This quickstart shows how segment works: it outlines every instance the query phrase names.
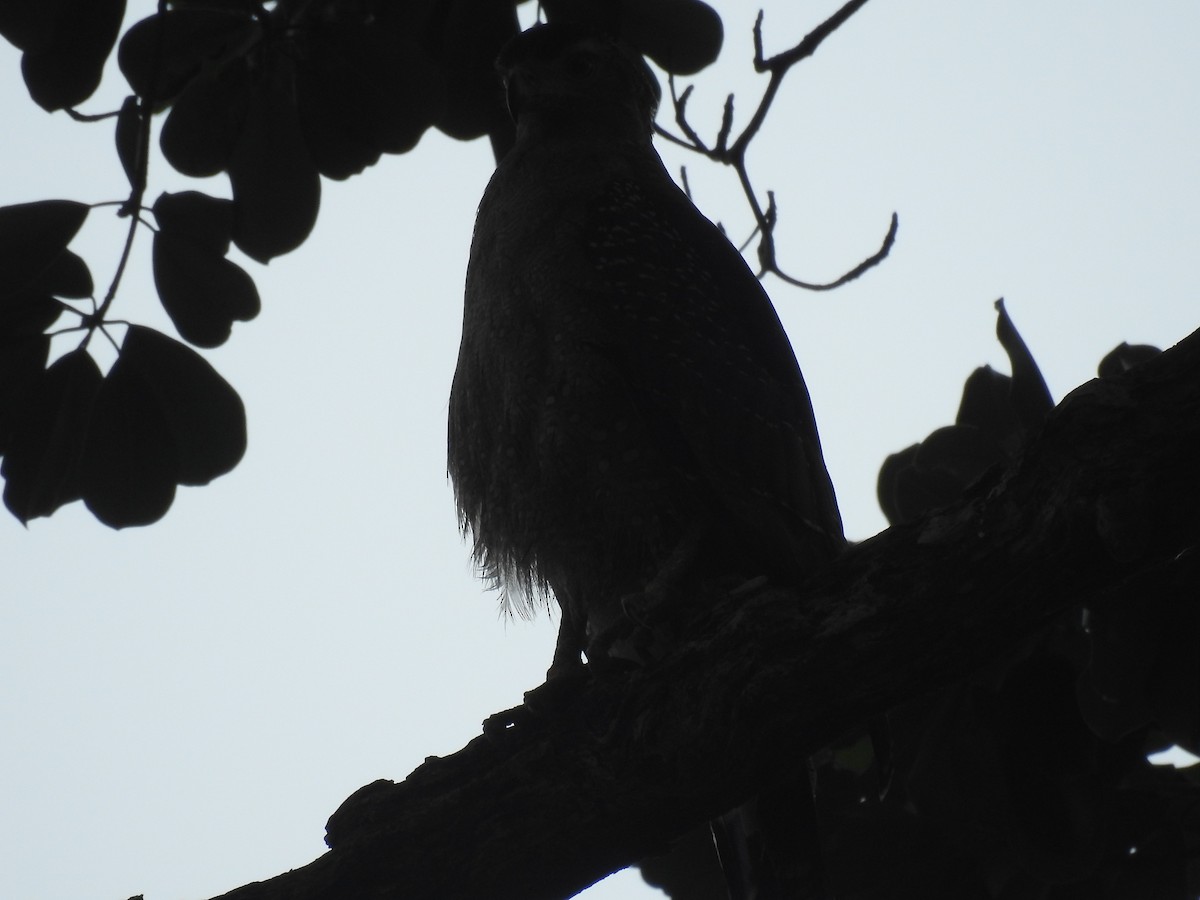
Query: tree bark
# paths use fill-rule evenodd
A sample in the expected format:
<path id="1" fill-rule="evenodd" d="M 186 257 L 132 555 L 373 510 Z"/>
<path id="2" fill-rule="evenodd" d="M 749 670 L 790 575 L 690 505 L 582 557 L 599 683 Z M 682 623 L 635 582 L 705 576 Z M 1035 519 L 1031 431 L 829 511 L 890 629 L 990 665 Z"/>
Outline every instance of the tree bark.
<path id="1" fill-rule="evenodd" d="M 1170 350 L 1116 378 L 1091 380 L 1064 399 L 1012 467 L 987 474 L 961 502 L 917 523 L 890 529 L 852 549 L 797 594 L 769 588 L 676 608 L 678 642 L 669 654 L 645 669 L 607 664 L 589 679 L 558 688 L 510 726 L 477 738 L 450 758 L 431 758 L 400 784 L 379 780 L 353 794 L 328 822 L 329 853 L 300 869 L 226 893 L 225 900 L 331 900 L 345 898 L 563 898 L 609 873 L 666 848 L 672 837 L 744 800 L 771 777 L 897 703 L 957 680 L 1000 655 L 1068 608 L 1095 605 L 1123 585 L 1200 584 L 1200 330 Z"/>

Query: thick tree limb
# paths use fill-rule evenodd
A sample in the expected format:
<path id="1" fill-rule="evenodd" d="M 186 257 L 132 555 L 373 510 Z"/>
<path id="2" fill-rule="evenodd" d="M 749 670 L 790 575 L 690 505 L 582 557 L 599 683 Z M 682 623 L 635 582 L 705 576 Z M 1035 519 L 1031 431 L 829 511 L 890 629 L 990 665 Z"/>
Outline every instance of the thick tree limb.
<path id="1" fill-rule="evenodd" d="M 1068 607 L 1097 603 L 1124 582 L 1200 583 L 1200 338 L 1199 331 L 1171 350 L 1117 378 L 1090 381 L 1065 398 L 1015 466 L 984 479 L 963 502 L 920 523 L 892 529 L 854 548 L 797 596 L 774 590 L 689 605 L 695 615 L 672 654 L 650 669 L 607 669 L 496 737 L 480 737 L 452 757 L 430 760 L 399 785 L 382 780 L 357 791 L 329 821 L 330 852 L 305 867 L 225 895 L 226 900 L 331 900 L 335 898 L 555 898 L 568 896 L 610 872 L 664 848 L 671 837 L 743 800 L 781 766 L 793 765 L 872 715 L 972 672 Z"/>

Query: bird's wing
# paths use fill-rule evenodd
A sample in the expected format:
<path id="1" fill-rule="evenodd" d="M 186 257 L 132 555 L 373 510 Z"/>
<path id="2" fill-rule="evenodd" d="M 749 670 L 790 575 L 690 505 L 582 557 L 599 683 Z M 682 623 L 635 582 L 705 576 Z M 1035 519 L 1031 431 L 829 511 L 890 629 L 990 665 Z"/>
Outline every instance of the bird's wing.
<path id="1" fill-rule="evenodd" d="M 799 573 L 830 557 L 843 542 L 840 518 L 824 463 L 808 393 L 787 336 L 764 290 L 739 253 L 674 184 L 660 165 L 645 177 L 609 181 L 592 209 L 587 236 L 590 262 L 598 275 L 593 303 L 602 307 L 615 336 L 611 345 L 649 416 L 661 424 L 664 444 L 677 443 L 742 528 L 772 554 L 782 551 L 797 561 Z"/>

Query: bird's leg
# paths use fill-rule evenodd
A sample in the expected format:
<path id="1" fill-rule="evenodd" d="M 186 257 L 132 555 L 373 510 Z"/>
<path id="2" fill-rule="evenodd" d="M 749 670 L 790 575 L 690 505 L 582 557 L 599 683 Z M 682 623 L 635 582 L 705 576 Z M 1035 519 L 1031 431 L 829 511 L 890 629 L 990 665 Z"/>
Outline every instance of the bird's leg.
<path id="1" fill-rule="evenodd" d="M 686 579 L 687 572 L 693 567 L 699 555 L 703 534 L 702 525 L 694 522 L 687 528 L 650 582 L 640 594 L 630 595 L 622 599 L 623 612 L 639 624 L 648 627 L 645 618 L 659 608 L 667 606 L 667 601 L 679 596 L 679 587 Z M 639 598 L 642 602 L 641 617 L 634 615 L 630 608 Z"/>
<path id="2" fill-rule="evenodd" d="M 622 617 L 591 640 L 587 648 L 588 659 L 592 662 L 610 655 L 623 656 L 645 661 L 654 655 L 654 645 L 663 643 L 654 628 L 655 622 L 660 621 L 682 593 L 680 589 L 699 555 L 703 531 L 699 524 L 692 524 L 679 539 L 654 576 L 642 591 L 620 597 Z M 627 645 L 614 654 L 612 649 L 617 642 Z"/>
<path id="3" fill-rule="evenodd" d="M 581 655 L 586 646 L 586 617 L 580 614 L 580 608 L 565 591 L 557 593 L 561 614 L 559 630 L 551 665 L 547 672 L 547 682 L 564 677 L 577 677 L 583 673 L 584 667 Z"/>
<path id="4" fill-rule="evenodd" d="M 545 683 L 527 692 L 524 696 L 524 706 L 534 715 L 546 713 L 562 703 L 564 698 L 572 696 L 581 681 L 590 675 L 581 657 L 586 641 L 586 619 L 583 606 L 564 589 L 556 585 L 555 593 L 561 612 L 560 625 L 554 653 Z"/>
<path id="5" fill-rule="evenodd" d="M 770 584 L 770 579 L 764 575 L 759 575 L 745 581 L 730 590 L 728 594 L 732 597 L 747 596 L 754 594 L 760 589 Z"/>
<path id="6" fill-rule="evenodd" d="M 499 739 L 511 729 L 534 717 L 548 713 L 561 703 L 589 673 L 581 658 L 585 637 L 585 622 L 576 612 L 577 607 L 561 589 L 557 594 L 561 612 L 560 625 L 555 650 L 545 683 L 525 693 L 522 705 L 491 716 L 484 724 L 484 732 L 494 739 Z"/>

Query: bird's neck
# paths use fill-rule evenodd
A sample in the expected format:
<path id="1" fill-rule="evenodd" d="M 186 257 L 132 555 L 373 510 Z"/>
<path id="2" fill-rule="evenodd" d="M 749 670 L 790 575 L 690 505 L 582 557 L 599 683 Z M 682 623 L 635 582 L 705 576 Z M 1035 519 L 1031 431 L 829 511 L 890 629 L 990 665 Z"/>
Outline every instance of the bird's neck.
<path id="1" fill-rule="evenodd" d="M 577 109 L 566 109 L 554 107 L 523 115 L 517 124 L 517 143 L 532 146 L 576 147 L 580 144 L 616 144 L 636 147 L 643 150 L 651 146 L 652 131 L 645 123 L 637 120 L 624 108 L 592 108 L 584 112 Z"/>

